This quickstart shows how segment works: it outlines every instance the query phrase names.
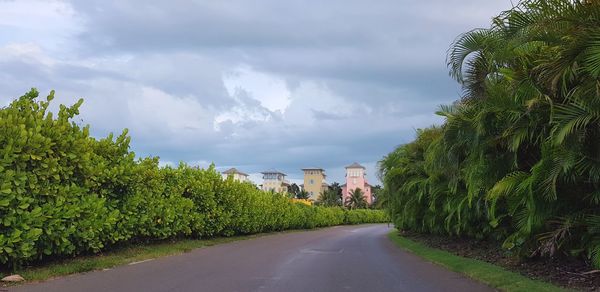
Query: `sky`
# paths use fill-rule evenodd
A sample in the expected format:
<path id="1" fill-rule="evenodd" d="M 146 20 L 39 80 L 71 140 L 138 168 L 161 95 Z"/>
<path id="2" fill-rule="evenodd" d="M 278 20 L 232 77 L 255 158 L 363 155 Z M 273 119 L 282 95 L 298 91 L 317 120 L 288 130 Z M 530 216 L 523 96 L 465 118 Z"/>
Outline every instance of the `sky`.
<path id="1" fill-rule="evenodd" d="M 329 182 L 344 182 L 344 167 L 356 161 L 366 166 L 369 182 L 378 183 L 376 162 L 396 147 L 413 139 L 416 129 L 443 122 L 434 113 L 439 105 L 451 103 L 460 96 L 460 87 L 449 77 L 445 59 L 450 44 L 460 34 L 475 28 L 488 27 L 492 18 L 512 6 L 510 0 L 395 0 L 365 1 L 343 0 L 319 1 L 296 0 L 216 1 L 152 0 L 136 1 L 112 0 L 62 1 L 0 0 L 0 106 L 5 106 L 34 86 L 44 98 L 51 89 L 57 90 L 54 104 L 72 104 L 81 97 L 85 100 L 76 122 L 90 125 L 92 135 L 99 138 L 128 129 L 132 139 L 131 148 L 139 157 L 159 156 L 163 165 L 183 163 L 205 167 L 214 163 L 220 171 L 233 166 L 251 175 L 259 183 L 261 170 L 276 169 L 287 174 L 291 182 L 301 182 L 303 167 L 319 167 L 327 170 Z"/>

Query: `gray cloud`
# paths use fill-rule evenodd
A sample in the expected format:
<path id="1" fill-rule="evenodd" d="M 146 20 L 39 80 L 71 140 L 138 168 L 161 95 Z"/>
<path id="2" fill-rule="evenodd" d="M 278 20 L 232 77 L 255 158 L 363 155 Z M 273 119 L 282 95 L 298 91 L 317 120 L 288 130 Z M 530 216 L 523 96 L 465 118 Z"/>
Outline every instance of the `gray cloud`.
<path id="1" fill-rule="evenodd" d="M 101 136 L 129 127 L 133 147 L 139 156 L 156 155 L 168 162 L 186 161 L 203 165 L 213 161 L 220 166 L 236 166 L 250 173 L 276 167 L 299 179 L 301 166 L 316 165 L 330 170 L 332 180 L 343 180 L 343 166 L 354 161 L 368 164 L 371 182 L 375 180 L 375 162 L 397 145 L 412 139 L 414 129 L 441 122 L 433 113 L 437 105 L 450 102 L 458 96 L 458 87 L 448 76 L 444 61 L 447 47 L 459 33 L 488 24 L 491 18 L 511 5 L 509 1 L 444 0 L 428 1 L 278 1 L 270 0 L 248 1 L 71 1 L 44 2 L 28 1 L 0 2 L 0 32 L 0 63 L 0 102 L 4 103 L 35 86 L 44 94 L 51 89 L 57 89 L 58 102 L 71 103 L 79 97 L 86 98 L 81 115 L 82 122 L 91 124 L 94 135 Z M 26 17 L 31 20 L 25 25 L 20 20 Z"/>

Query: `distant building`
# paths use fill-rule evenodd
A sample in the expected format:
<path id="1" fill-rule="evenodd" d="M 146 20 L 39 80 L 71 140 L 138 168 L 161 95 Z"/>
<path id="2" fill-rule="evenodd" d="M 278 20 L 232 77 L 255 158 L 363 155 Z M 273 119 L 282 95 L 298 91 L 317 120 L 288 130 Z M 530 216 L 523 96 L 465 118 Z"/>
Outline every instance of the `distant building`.
<path id="1" fill-rule="evenodd" d="M 304 176 L 304 181 L 303 188 L 309 195 L 311 200 L 318 200 L 319 194 L 324 192 L 328 186 L 326 182 L 325 183 L 326 175 L 324 169 L 318 168 L 303 168 Z"/>
<path id="2" fill-rule="evenodd" d="M 260 173 L 263 174 L 263 183 L 261 187 L 263 191 L 273 191 L 279 193 L 287 193 L 289 184 L 288 180 L 285 180 L 286 174 L 275 170 L 265 171 Z"/>
<path id="3" fill-rule="evenodd" d="M 233 176 L 233 179 L 237 181 L 243 182 L 247 182 L 248 180 L 248 174 L 244 173 L 240 171 L 235 168 L 231 168 L 221 173 L 224 179 L 226 179 L 230 176 Z"/>
<path id="4" fill-rule="evenodd" d="M 371 189 L 371 185 L 369 185 L 366 179 L 366 168 L 356 162 L 346 167 L 346 183 L 342 187 L 342 199 L 344 203 L 350 195 L 350 191 L 360 188 L 364 194 L 365 199 L 367 200 L 368 204 L 372 204 L 373 200 Z"/>

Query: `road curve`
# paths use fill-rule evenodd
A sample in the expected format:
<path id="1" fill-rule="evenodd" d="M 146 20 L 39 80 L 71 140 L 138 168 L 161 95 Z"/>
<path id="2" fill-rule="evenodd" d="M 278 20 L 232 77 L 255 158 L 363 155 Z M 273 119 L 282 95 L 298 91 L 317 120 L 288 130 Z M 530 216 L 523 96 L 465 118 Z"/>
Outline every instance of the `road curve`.
<path id="1" fill-rule="evenodd" d="M 59 291 L 63 292 L 74 291 L 92 292 L 97 291 L 285 291 L 427 291 L 493 291 L 491 288 L 427 262 L 394 246 L 386 235 L 391 230 L 385 225 L 359 225 L 334 227 L 312 231 L 277 234 L 198 249 L 185 254 L 160 258 L 135 264 L 59 278 L 40 283 L 34 283 L 10 288 L 9 291 Z"/>

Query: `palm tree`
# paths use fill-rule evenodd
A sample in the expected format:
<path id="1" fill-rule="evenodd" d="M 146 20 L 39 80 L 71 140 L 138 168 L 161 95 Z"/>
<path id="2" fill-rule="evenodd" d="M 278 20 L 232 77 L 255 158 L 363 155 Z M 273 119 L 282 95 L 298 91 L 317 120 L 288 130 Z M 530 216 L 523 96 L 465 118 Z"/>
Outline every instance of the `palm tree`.
<path id="1" fill-rule="evenodd" d="M 459 141 L 470 148 L 467 154 L 473 158 L 487 156 L 487 162 L 469 163 L 466 168 L 467 182 L 472 185 L 471 189 L 484 189 L 493 206 L 506 206 L 507 210 L 491 209 L 492 221 L 498 223 L 495 212 L 517 214 L 509 223 L 518 226 L 504 244 L 509 247 L 537 245 L 542 241 L 540 253 L 552 253 L 572 241 L 578 241 L 575 227 L 589 226 L 599 210 L 600 152 L 600 95 L 597 82 L 600 72 L 600 40 L 596 32 L 599 28 L 600 4 L 596 1 L 585 2 L 564 0 L 538 1 L 524 1 L 516 8 L 500 15 L 490 29 L 469 32 L 460 37 L 450 51 L 449 60 L 452 75 L 465 87 L 465 97 L 454 113 L 443 113 L 447 118 L 446 135 L 453 138 L 447 144 Z M 600 244 L 594 244 L 591 253 L 596 255 L 596 263 L 600 266 Z M 537 236 L 554 232 L 548 227 L 561 234 L 576 235 L 573 237 Z M 551 227 L 546 222 L 555 221 L 558 216 L 563 223 Z M 514 161 L 514 165 L 501 165 L 500 160 Z M 489 161 L 490 150 L 500 153 Z M 581 215 L 581 209 L 587 209 L 590 215 Z M 474 199 L 475 190 L 470 192 L 470 200 Z M 562 229 L 566 226 L 573 226 L 566 232 Z"/>
<path id="2" fill-rule="evenodd" d="M 345 206 L 351 209 L 367 208 L 368 204 L 363 192 L 360 188 L 356 188 L 355 190 L 350 190 L 349 195 L 344 202 Z"/>
<path id="3" fill-rule="evenodd" d="M 589 258 L 600 268 L 600 89 L 598 82 L 600 75 L 600 1 L 546 0 L 524 0 L 516 7 L 497 16 L 489 29 L 474 30 L 459 36 L 450 49 L 447 60 L 451 75 L 462 85 L 464 94 L 461 99 L 449 106 L 442 106 L 437 113 L 446 119 L 444 125 L 418 131 L 415 141 L 398 148 L 379 161 L 380 174 L 384 187 L 382 192 L 388 210 L 397 227 L 426 232 L 469 235 L 475 237 L 492 236 L 505 239 L 504 246 L 527 254 L 578 253 Z"/>
<path id="4" fill-rule="evenodd" d="M 305 199 L 305 200 L 310 198 L 310 194 L 304 190 L 299 191 L 296 195 L 296 198 L 299 199 Z"/>
<path id="5" fill-rule="evenodd" d="M 318 198 L 318 202 L 322 205 L 330 207 L 333 206 L 340 206 L 341 204 L 341 196 L 334 190 L 328 189 L 321 193 Z"/>
<path id="6" fill-rule="evenodd" d="M 292 183 L 288 188 L 288 191 L 287 196 L 290 198 L 295 198 L 298 193 L 300 192 L 300 188 L 296 183 Z"/>
<path id="7" fill-rule="evenodd" d="M 341 185 L 337 182 L 334 182 L 330 185 L 329 185 L 328 189 L 336 193 L 340 198 L 342 195 L 342 189 Z"/>

